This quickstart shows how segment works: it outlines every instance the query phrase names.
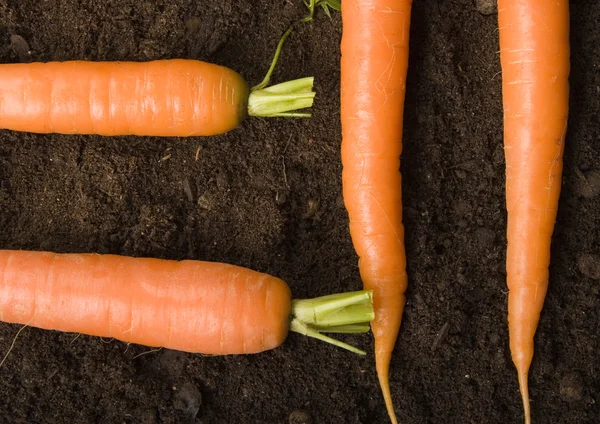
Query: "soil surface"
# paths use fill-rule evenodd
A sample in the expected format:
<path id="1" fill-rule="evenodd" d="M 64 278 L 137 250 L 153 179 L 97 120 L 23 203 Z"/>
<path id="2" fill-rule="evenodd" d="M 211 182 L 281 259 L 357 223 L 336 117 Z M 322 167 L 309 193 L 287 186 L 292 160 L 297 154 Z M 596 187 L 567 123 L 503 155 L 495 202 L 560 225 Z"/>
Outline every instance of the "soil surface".
<path id="1" fill-rule="evenodd" d="M 224 136 L 186 139 L 45 135 L 0 131 L 0 248 L 102 253 L 230 262 L 285 278 L 297 298 L 361 289 L 356 257 L 350 241 L 341 193 L 339 100 L 340 16 L 320 14 L 287 40 L 274 83 L 314 74 L 318 93 L 311 120 L 249 119 Z M 506 324 L 504 168 L 497 14 L 482 14 L 490 2 L 421 0 L 414 2 L 402 167 L 409 280 L 408 302 L 391 369 L 391 388 L 401 423 L 521 423 L 521 406 L 515 371 L 509 355 Z M 24 328 L 0 371 L 0 421 L 14 423 L 388 423 L 371 356 L 362 357 L 292 333 L 281 348 L 253 356 L 211 357 L 143 347 L 111 340 Z M 600 1 L 572 1 L 572 97 L 560 210 L 554 238 L 550 285 L 536 339 L 536 351 L 530 377 L 534 424 L 600 423 L 600 176 Z M 67 60 L 144 60 L 179 57 L 207 60 L 238 70 L 251 84 L 259 82 L 268 67 L 276 42 L 289 23 L 305 13 L 301 1 L 202 0 L 0 0 L 0 62 Z M 0 353 L 8 352 L 20 326 L 1 324 Z M 341 337 L 372 352 L 372 336 L 366 335 Z"/>

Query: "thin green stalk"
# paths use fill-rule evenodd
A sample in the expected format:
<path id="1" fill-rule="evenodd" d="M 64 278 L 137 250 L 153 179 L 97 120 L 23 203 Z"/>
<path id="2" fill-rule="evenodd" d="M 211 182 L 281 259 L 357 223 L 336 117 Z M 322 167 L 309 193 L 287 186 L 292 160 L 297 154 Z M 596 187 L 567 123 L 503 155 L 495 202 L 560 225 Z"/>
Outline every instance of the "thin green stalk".
<path id="1" fill-rule="evenodd" d="M 268 85 L 271 76 L 274 70 L 281 53 L 284 44 L 289 35 L 292 33 L 295 28 L 301 24 L 311 21 L 313 19 L 315 6 L 321 1 L 317 0 L 310 0 L 310 2 L 305 4 L 309 10 L 308 15 L 292 23 L 284 33 L 280 39 L 277 46 L 275 53 L 270 66 L 262 82 L 253 87 L 252 86 L 252 91 L 256 90 L 260 90 L 264 88 Z"/>
<path id="2" fill-rule="evenodd" d="M 316 93 L 313 90 L 313 77 L 303 78 L 268 87 L 272 74 L 279 59 L 284 44 L 286 40 L 296 27 L 313 19 L 316 6 L 321 6 L 330 18 L 329 8 L 340 11 L 340 4 L 338 0 L 310 0 L 305 3 L 309 11 L 308 15 L 292 23 L 280 39 L 270 66 L 262 82 L 251 88 L 248 103 L 248 112 L 249 116 L 306 118 L 313 116 L 307 112 L 295 112 L 298 110 L 312 107 Z"/>
<path id="3" fill-rule="evenodd" d="M 297 21 L 288 28 L 280 40 L 270 66 L 262 82 L 252 87 L 251 91 L 259 90 L 264 88 L 268 85 L 271 76 L 275 68 L 277 62 L 281 53 L 282 48 L 284 43 L 287 38 L 292 32 L 295 27 L 299 21 Z"/>
<path id="4" fill-rule="evenodd" d="M 366 352 L 357 348 L 353 346 L 332 338 L 324 335 L 296 319 L 293 319 L 291 322 L 290 330 L 306 336 L 318 339 L 325 342 L 339 347 L 361 355 L 366 355 Z"/>
<path id="5" fill-rule="evenodd" d="M 292 316 L 290 330 L 334 345 L 362 355 L 367 353 L 352 346 L 322 334 L 323 333 L 332 333 L 355 334 L 367 332 L 370 328 L 369 324 L 374 318 L 374 313 L 372 301 L 372 291 L 363 291 L 335 294 L 312 299 L 292 300 Z"/>

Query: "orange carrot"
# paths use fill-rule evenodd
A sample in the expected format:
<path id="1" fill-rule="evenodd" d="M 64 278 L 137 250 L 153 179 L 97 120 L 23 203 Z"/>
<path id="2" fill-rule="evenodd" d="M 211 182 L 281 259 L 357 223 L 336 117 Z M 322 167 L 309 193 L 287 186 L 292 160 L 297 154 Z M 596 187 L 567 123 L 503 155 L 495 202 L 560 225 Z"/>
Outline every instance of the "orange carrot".
<path id="1" fill-rule="evenodd" d="M 0 128 L 38 133 L 93 134 L 108 136 L 124 135 L 181 136 L 206 136 L 224 133 L 237 127 L 246 116 L 310 116 L 295 110 L 312 106 L 315 93 L 312 91 L 313 79 L 309 77 L 257 90 L 251 90 L 245 80 L 236 72 L 226 67 L 195 60 L 172 59 L 147 62 L 99 62 L 77 61 L 0 65 Z"/>
<path id="2" fill-rule="evenodd" d="M 503 81 L 504 135 L 506 166 L 507 237 L 508 243 L 507 249 L 508 321 L 512 358 L 517 370 L 526 424 L 531 422 L 528 388 L 528 375 L 534 352 L 534 337 L 538 324 L 548 285 L 551 239 L 554 229 L 561 187 L 562 163 L 568 116 L 570 57 L 569 34 L 569 6 L 567 0 L 499 0 L 500 55 Z"/>
<path id="3" fill-rule="evenodd" d="M 358 333 L 368 331 L 368 323 L 373 317 L 371 293 L 366 291 L 339 294 L 312 299 L 292 301 L 288 285 L 278 278 L 241 267 L 228 264 L 196 261 L 178 261 L 95 254 L 59 254 L 47 252 L 0 250 L 0 320 L 39 328 L 112 338 L 142 345 L 215 355 L 255 353 L 278 347 L 292 330 L 361 354 L 365 353 L 337 340 L 324 336 L 321 332 Z"/>
<path id="4" fill-rule="evenodd" d="M 228 68 L 214 64 L 195 60 L 175 59 L 146 62 L 100 62 L 78 61 L 0 65 L 0 129 L 42 133 L 157 136 L 207 136 L 221 134 L 234 129 L 248 116 L 271 117 L 310 117 L 311 113 L 300 111 L 313 105 L 315 94 L 313 90 L 314 77 L 308 77 L 268 86 L 286 38 L 301 24 L 312 21 L 316 7 L 322 7 L 329 16 L 329 8 L 337 9 L 335 0 L 309 0 L 306 4 L 309 14 L 290 25 L 279 41 L 269 69 L 261 82 L 251 88 L 240 74 Z"/>
<path id="5" fill-rule="evenodd" d="M 359 267 L 364 287 L 374 291 L 375 320 L 372 324 L 375 341 L 376 369 L 390 419 L 393 423 L 397 422 L 392 401 L 389 384 L 389 365 L 399 330 L 404 307 L 407 282 L 402 211 L 402 196 L 400 166 L 406 77 L 408 64 L 411 0 L 363 0 L 342 2 L 341 81 L 342 165 L 343 194 L 350 221 L 350 234 L 359 259 Z"/>

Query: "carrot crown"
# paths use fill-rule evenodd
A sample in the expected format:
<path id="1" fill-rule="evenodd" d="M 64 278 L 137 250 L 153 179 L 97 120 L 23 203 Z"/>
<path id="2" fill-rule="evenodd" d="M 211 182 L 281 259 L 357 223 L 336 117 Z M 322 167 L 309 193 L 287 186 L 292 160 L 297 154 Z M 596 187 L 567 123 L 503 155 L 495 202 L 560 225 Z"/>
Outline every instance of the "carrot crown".
<path id="1" fill-rule="evenodd" d="M 369 332 L 370 327 L 369 323 L 374 319 L 372 289 L 353 292 L 336 294 L 310 299 L 292 300 L 292 316 L 290 330 L 306 336 L 312 337 L 361 355 L 366 355 L 365 352 L 350 345 L 322 334 L 323 333 L 343 333 L 348 334 Z"/>

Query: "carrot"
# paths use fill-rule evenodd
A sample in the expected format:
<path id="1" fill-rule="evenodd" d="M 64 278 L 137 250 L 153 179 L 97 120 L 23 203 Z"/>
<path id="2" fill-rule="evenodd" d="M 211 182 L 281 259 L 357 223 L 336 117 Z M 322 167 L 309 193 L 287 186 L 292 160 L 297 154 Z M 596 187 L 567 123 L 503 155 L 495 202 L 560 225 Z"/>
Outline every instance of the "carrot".
<path id="1" fill-rule="evenodd" d="M 315 94 L 312 90 L 313 78 L 309 77 L 272 86 L 262 90 L 250 91 L 248 84 L 239 74 L 228 68 L 196 60 L 172 59 L 146 62 L 100 62 L 78 61 L 0 65 L 0 128 L 35 133 L 96 134 L 106 136 L 127 135 L 150 136 L 207 136 L 221 134 L 236 128 L 247 116 L 309 116 L 295 111 L 312 105 Z"/>
<path id="2" fill-rule="evenodd" d="M 411 0 L 366 0 L 342 2 L 341 80 L 342 170 L 343 196 L 349 217 L 352 242 L 359 257 L 359 268 L 364 287 L 374 292 L 375 321 L 371 324 L 375 340 L 375 357 L 377 374 L 389 416 L 393 423 L 397 422 L 392 401 L 389 383 L 389 365 L 401 323 L 407 284 L 404 232 L 402 220 L 402 193 L 400 168 L 406 76 L 408 64 Z"/>
<path id="3" fill-rule="evenodd" d="M 373 317 L 371 293 L 366 291 L 337 294 L 314 299 L 292 300 L 289 286 L 279 278 L 234 265 L 190 260 L 180 261 L 93 254 L 59 254 L 47 252 L 0 250 L 0 321 L 46 329 L 105 337 L 152 347 L 162 347 L 189 352 L 217 355 L 258 353 L 281 346 L 291 330 L 364 355 L 362 350 L 320 334 L 324 332 L 359 333 L 368 331 L 368 323 Z"/>
<path id="4" fill-rule="evenodd" d="M 526 424 L 531 422 L 528 388 L 528 376 L 534 350 L 534 338 L 548 287 L 551 241 L 554 229 L 561 187 L 562 163 L 568 116 L 570 57 L 569 34 L 569 6 L 567 0 L 499 0 L 498 9 L 504 116 L 504 139 L 506 166 L 507 246 L 508 323 L 512 358 L 517 370 Z"/>
<path id="5" fill-rule="evenodd" d="M 333 0 L 311 0 L 307 3 L 308 15 L 292 24 L 280 39 L 269 70 L 261 83 L 251 88 L 241 75 L 226 67 L 201 61 L 182 59 L 159 60 L 147 62 L 103 62 L 75 61 L 40 63 L 0 64 L 0 129 L 37 133 L 92 134 L 107 136 L 127 135 L 150 136 L 210 136 L 224 133 L 234 129 L 248 116 L 269 117 L 310 117 L 311 113 L 300 111 L 313 105 L 315 94 L 313 90 L 314 77 L 308 77 L 268 86 L 271 75 L 279 58 L 284 41 L 298 25 L 312 20 L 316 6 L 321 6 L 329 15 L 328 8 Z"/>

